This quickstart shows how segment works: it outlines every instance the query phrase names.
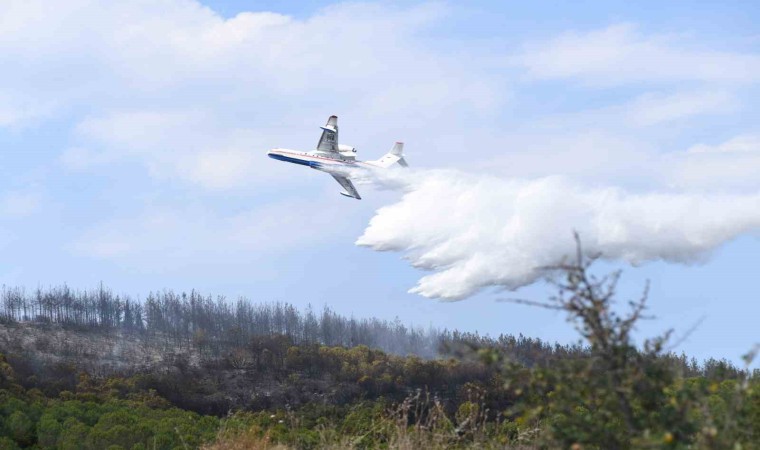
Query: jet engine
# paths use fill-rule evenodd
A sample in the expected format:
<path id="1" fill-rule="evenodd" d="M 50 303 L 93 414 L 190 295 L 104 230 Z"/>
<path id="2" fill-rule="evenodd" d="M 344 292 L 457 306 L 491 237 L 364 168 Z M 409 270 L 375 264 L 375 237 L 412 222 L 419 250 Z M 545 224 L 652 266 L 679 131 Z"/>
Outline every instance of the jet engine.
<path id="1" fill-rule="evenodd" d="M 354 147 L 348 145 L 340 144 L 338 146 L 338 150 L 342 157 L 345 159 L 355 160 L 356 159 L 357 149 Z"/>

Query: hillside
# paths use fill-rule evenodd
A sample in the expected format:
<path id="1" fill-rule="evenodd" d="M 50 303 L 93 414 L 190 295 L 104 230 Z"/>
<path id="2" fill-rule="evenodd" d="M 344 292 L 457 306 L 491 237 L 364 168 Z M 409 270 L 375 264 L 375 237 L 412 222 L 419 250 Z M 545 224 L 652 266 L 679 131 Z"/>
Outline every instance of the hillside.
<path id="1" fill-rule="evenodd" d="M 0 382 L 0 447 L 79 448 L 269 448 L 276 444 L 297 448 L 453 448 L 739 448 L 754 448 L 760 434 L 760 373 L 751 374 L 721 360 L 701 363 L 663 351 L 664 338 L 656 338 L 639 350 L 631 345 L 628 334 L 644 305 L 633 305 L 631 315 L 618 317 L 609 307 L 615 286 L 587 279 L 582 265 L 562 291 L 574 293 L 564 305 L 587 343 L 584 347 L 551 345 L 530 338 L 504 335 L 494 338 L 453 331 L 408 329 L 397 322 L 346 319 L 325 308 L 320 315 L 284 304 L 253 304 L 242 299 L 232 307 L 223 299 L 171 293 L 153 294 L 143 303 L 117 297 L 105 289 L 76 293 L 60 288 L 27 296 L 21 289 L 4 289 L 0 328 L 1 377 Z"/>
<path id="2" fill-rule="evenodd" d="M 288 305 L 258 305 L 263 311 L 290 311 L 293 325 L 281 331 L 253 329 L 242 332 L 239 324 L 226 329 L 211 322 L 214 333 L 189 326 L 183 334 L 160 328 L 154 320 L 139 327 L 127 327 L 123 319 L 115 326 L 103 326 L 100 322 L 81 324 L 44 320 L 28 321 L 6 320 L 0 327 L 0 350 L 13 366 L 19 380 L 25 388 L 39 388 L 48 395 L 57 396 L 63 391 L 74 391 L 82 372 L 99 379 L 114 377 L 135 377 L 145 389 L 153 389 L 175 404 L 201 413 L 225 415 L 229 410 L 294 407 L 309 403 L 338 404 L 382 396 L 400 399 L 418 389 L 429 389 L 450 398 L 466 382 L 487 382 L 495 373 L 472 359 L 473 349 L 483 347 L 496 348 L 527 365 L 544 364 L 555 358 L 582 353 L 580 348 L 553 346 L 529 338 L 506 336 L 494 339 L 466 333 L 410 330 L 399 325 L 378 321 L 361 321 L 343 318 L 326 310 L 313 327 L 321 332 L 305 340 L 303 326 L 313 315 L 309 312 L 303 315 Z M 416 348 L 424 356 L 434 344 L 438 349 L 438 358 L 425 358 L 413 353 L 405 357 L 362 343 L 352 347 L 326 344 L 322 335 L 331 333 L 330 326 L 344 323 L 356 334 L 355 341 L 372 343 L 405 343 L 407 348 Z"/>

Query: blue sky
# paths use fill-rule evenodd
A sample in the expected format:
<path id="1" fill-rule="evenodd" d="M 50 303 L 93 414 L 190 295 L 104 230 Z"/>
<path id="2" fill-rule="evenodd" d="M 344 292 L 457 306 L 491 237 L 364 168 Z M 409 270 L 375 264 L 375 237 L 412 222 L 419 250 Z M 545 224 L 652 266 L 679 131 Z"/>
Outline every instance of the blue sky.
<path id="1" fill-rule="evenodd" d="M 406 141 L 409 163 L 421 168 L 454 168 L 506 178 L 562 175 L 593 186 L 616 186 L 633 191 L 750 194 L 760 193 L 760 92 L 760 9 L 755 2 L 466 2 L 397 2 L 367 3 L 144 0 L 108 4 L 84 0 L 61 1 L 52 15 L 46 2 L 9 0 L 0 9 L 0 197 L 0 282 L 29 287 L 63 284 L 84 289 L 102 282 L 121 293 L 139 296 L 163 288 L 290 302 L 300 306 L 327 304 L 342 313 L 496 334 L 506 331 L 569 343 L 575 335 L 560 315 L 494 301 L 507 295 L 492 288 L 460 302 L 441 302 L 406 293 L 424 273 L 410 267 L 397 253 L 379 253 L 353 245 L 379 207 L 399 201 L 400 193 L 364 189 L 361 203 L 337 195 L 339 187 L 328 176 L 266 159 L 270 147 L 311 149 L 328 114 L 340 115 L 341 141 L 357 146 L 361 158 L 381 156 L 396 139 Z M 705 318 L 679 349 L 700 358 L 712 356 L 736 360 L 760 339 L 760 306 L 754 281 L 760 261 L 760 244 L 755 231 L 728 242 L 699 264 L 648 263 L 625 269 L 622 293 L 632 295 L 651 279 L 651 310 L 659 319 L 642 325 L 642 336 L 673 327 L 680 333 Z M 513 294 L 540 299 L 550 291 L 539 283 Z"/>

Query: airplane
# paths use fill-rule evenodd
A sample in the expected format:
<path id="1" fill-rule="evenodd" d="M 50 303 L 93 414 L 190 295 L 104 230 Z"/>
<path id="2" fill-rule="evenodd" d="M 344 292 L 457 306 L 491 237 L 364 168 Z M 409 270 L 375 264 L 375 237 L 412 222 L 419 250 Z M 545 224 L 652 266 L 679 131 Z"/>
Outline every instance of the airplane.
<path id="1" fill-rule="evenodd" d="M 402 142 L 396 142 L 390 151 L 379 159 L 372 161 L 360 161 L 356 159 L 357 149 L 354 147 L 338 143 L 338 133 L 337 116 L 331 115 L 325 126 L 320 127 L 323 131 L 315 150 L 308 152 L 302 152 L 280 148 L 275 148 L 266 153 L 269 157 L 278 160 L 306 166 L 318 170 L 329 173 L 345 190 L 341 195 L 359 200 L 362 198 L 349 178 L 357 173 L 356 169 L 371 170 L 389 168 L 397 164 L 403 167 L 409 167 L 404 157 Z"/>

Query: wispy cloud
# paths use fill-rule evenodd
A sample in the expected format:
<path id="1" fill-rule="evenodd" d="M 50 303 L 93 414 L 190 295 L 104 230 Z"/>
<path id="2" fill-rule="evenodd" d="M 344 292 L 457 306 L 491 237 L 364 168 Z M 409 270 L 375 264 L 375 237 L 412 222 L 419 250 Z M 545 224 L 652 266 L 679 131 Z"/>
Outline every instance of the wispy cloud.
<path id="1" fill-rule="evenodd" d="M 686 151 L 668 155 L 663 160 L 672 167 L 668 181 L 672 185 L 684 188 L 698 189 L 703 191 L 732 189 L 737 190 L 760 190 L 760 136 L 753 134 L 748 134 L 734 137 L 724 142 L 716 144 L 698 144 L 693 146 Z"/>
<path id="2" fill-rule="evenodd" d="M 39 211 L 42 205 L 42 197 L 41 193 L 35 190 L 14 190 L 0 194 L 0 217 L 17 219 L 29 216 Z"/>
<path id="3" fill-rule="evenodd" d="M 66 167 L 73 170 L 86 170 L 120 161 L 135 160 L 145 165 L 152 175 L 165 179 L 185 180 L 201 187 L 216 190 L 260 183 L 271 179 L 281 168 L 261 170 L 265 145 L 261 133 L 226 125 L 211 114 L 206 115 L 198 111 L 166 111 L 122 111 L 108 113 L 99 117 L 88 118 L 80 122 L 76 129 L 77 139 L 86 147 L 73 147 L 65 151 L 61 159 Z"/>
<path id="4" fill-rule="evenodd" d="M 753 153 L 760 154 L 760 135 L 741 135 L 733 138 L 725 142 L 716 145 L 702 144 L 698 144 L 691 147 L 687 150 L 687 153 L 697 154 L 702 153 L 734 154 L 739 153 Z"/>
<path id="5" fill-rule="evenodd" d="M 630 104 L 625 106 L 628 117 L 635 125 L 648 126 L 671 122 L 696 116 L 725 114 L 737 110 L 739 103 L 735 96 L 725 91 L 707 90 L 696 90 L 698 91 L 680 92 L 665 95 L 645 94 L 637 98 Z"/>
<path id="6" fill-rule="evenodd" d="M 526 45 L 524 52 L 513 61 L 526 68 L 531 76 L 540 79 L 575 79 L 591 85 L 610 86 L 641 82 L 667 82 L 690 81 L 736 83 L 757 83 L 760 79 L 760 55 L 747 53 L 705 49 L 693 42 L 673 35 L 643 34 L 632 24 L 616 24 L 597 30 L 582 32 L 569 32 L 548 40 Z"/>
<path id="7" fill-rule="evenodd" d="M 230 213 L 188 206 L 149 207 L 134 217 L 113 218 L 92 226 L 67 246 L 75 254 L 132 266 L 154 269 L 169 270 L 169 266 L 180 270 L 188 265 L 248 263 L 297 248 L 303 248 L 311 244 L 319 245 L 345 230 L 334 220 L 334 214 L 328 207 L 314 208 L 314 204 L 325 200 L 318 198 L 309 200 L 290 199 L 262 205 L 242 211 Z M 319 232 L 320 241 L 314 241 L 315 229 Z M 301 212 L 308 208 L 311 214 L 305 215 Z"/>
<path id="8" fill-rule="evenodd" d="M 422 124 L 437 120 L 444 126 L 463 118 L 492 113 L 505 97 L 506 84 L 490 76 L 485 67 L 477 63 L 477 53 L 453 56 L 444 45 L 434 45 L 420 34 L 444 20 L 450 8 L 437 3 L 399 7 L 376 3 L 333 4 L 304 19 L 268 12 L 244 12 L 227 20 L 194 1 L 170 0 L 156 4 L 149 2 L 94 3 L 86 0 L 71 0 L 55 14 L 39 14 L 46 2 L 11 0 L 0 5 L 0 52 L 14 59 L 16 70 L 0 74 L 0 83 L 35 104 L 44 100 L 60 111 L 87 111 L 87 117 L 82 117 L 62 159 L 65 167 L 81 170 L 125 160 L 137 161 L 157 177 L 182 180 L 208 189 L 227 189 L 269 181 L 272 171 L 252 162 L 274 145 L 288 145 L 275 139 L 291 136 L 293 126 L 315 125 L 331 113 L 355 115 L 368 125 L 382 120 L 385 126 Z M 36 109 L 12 107 L 5 115 L 0 96 L 0 124 L 34 116 Z"/>

